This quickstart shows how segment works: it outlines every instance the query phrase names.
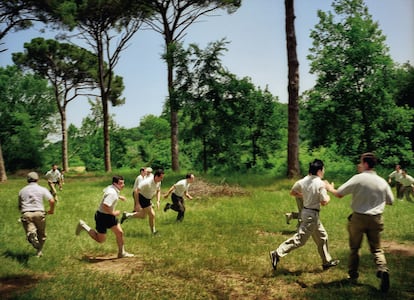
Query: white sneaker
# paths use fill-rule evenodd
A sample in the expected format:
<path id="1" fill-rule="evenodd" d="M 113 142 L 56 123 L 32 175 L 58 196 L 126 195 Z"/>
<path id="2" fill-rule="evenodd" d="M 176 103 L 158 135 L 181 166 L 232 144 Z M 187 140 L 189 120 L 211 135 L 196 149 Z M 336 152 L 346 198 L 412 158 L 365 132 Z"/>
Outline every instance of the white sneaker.
<path id="1" fill-rule="evenodd" d="M 41 250 L 38 250 L 37 255 L 35 255 L 39 258 L 43 256 L 43 254 Z"/>
<path id="2" fill-rule="evenodd" d="M 122 252 L 124 253 L 119 253 L 118 256 L 118 258 L 127 258 L 134 257 L 134 254 L 133 254 L 126 252 Z"/>
<path id="3" fill-rule="evenodd" d="M 84 230 L 84 227 L 83 227 L 86 223 L 82 220 L 80 220 L 77 226 L 75 233 L 77 235 L 79 235 L 82 230 Z"/>

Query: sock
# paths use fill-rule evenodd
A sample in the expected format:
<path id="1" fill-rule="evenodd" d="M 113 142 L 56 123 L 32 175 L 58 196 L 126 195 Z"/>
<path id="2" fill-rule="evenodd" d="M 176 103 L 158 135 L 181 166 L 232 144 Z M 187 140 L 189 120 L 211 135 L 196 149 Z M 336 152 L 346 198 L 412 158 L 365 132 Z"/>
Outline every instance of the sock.
<path id="1" fill-rule="evenodd" d="M 88 232 L 91 230 L 91 229 L 90 225 L 89 227 L 86 223 L 82 225 L 83 229 Z"/>

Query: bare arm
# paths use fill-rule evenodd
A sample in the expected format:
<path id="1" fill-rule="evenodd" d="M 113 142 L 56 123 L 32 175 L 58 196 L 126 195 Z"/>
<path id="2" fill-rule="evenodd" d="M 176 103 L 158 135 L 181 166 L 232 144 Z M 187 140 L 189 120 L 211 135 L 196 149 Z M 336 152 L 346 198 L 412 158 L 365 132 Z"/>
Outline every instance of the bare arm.
<path id="1" fill-rule="evenodd" d="M 337 190 L 334 187 L 334 183 L 329 183 L 329 182 L 325 180 L 324 183 L 325 181 L 325 186 L 328 192 L 331 192 L 334 196 L 338 198 L 342 198 L 344 196 L 340 194 L 339 194 Z"/>

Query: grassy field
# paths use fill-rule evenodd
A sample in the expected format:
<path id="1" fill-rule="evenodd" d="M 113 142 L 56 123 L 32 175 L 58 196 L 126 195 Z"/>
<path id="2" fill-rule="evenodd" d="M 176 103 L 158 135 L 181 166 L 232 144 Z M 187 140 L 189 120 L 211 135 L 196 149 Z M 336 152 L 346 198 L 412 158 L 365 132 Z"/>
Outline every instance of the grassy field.
<path id="1" fill-rule="evenodd" d="M 54 214 L 47 217 L 47 228 L 48 238 L 41 258 L 35 257 L 35 251 L 26 240 L 22 225 L 18 222 L 17 193 L 26 183 L 24 177 L 12 178 L 0 185 L 1 210 L 0 265 L 0 299 L 240 299 L 414 299 L 414 203 L 397 200 L 394 206 L 387 206 L 385 214 L 384 248 L 391 272 L 391 287 L 387 296 L 378 292 L 379 282 L 375 275 L 376 270 L 365 239 L 361 251 L 360 279 L 357 285 L 347 283 L 347 259 L 348 253 L 346 225 L 346 218 L 350 212 L 350 198 L 334 199 L 321 213 L 321 218 L 329 234 L 331 255 L 341 260 L 340 266 L 323 272 L 314 242 L 310 240 L 306 245 L 283 258 L 276 272 L 272 271 L 268 253 L 295 232 L 295 221 L 287 225 L 283 213 L 295 210 L 295 201 L 288 193 L 293 181 L 262 177 L 246 178 L 236 186 L 216 186 L 208 189 L 198 181 L 190 192 L 196 199 L 186 202 L 186 216 L 182 223 L 175 223 L 176 213 L 172 211 L 162 212 L 166 201 L 162 200 L 161 209 L 156 210 L 156 225 L 159 235 L 151 236 L 147 220 L 130 219 L 122 225 L 125 233 L 126 251 L 136 254 L 134 258 L 116 259 L 117 248 L 113 233 L 109 231 L 107 241 L 103 244 L 95 243 L 84 231 L 78 237 L 74 234 L 78 220 L 82 219 L 94 227 L 94 213 L 100 201 L 102 189 L 112 181 L 110 175 L 90 176 L 68 176 Z M 127 202 L 119 202 L 117 210 L 132 210 L 131 192 L 135 173 L 126 174 L 126 188 L 121 193 L 129 198 Z M 165 192 L 180 176 L 167 174 L 161 188 Z M 46 187 L 46 180 L 41 180 L 40 184 Z"/>

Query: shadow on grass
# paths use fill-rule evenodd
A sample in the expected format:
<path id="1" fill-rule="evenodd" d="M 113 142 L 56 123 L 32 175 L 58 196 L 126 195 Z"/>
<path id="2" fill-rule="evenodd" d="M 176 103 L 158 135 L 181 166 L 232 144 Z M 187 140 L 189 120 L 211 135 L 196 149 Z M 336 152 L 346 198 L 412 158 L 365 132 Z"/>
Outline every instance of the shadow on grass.
<path id="1" fill-rule="evenodd" d="M 318 283 L 313 285 L 314 288 L 319 289 L 341 288 L 346 287 L 366 287 L 368 288 L 370 292 L 378 292 L 377 288 L 367 284 L 365 284 L 358 282 L 354 282 L 349 279 L 345 278 L 345 279 L 333 281 L 328 283 Z"/>
<path id="2" fill-rule="evenodd" d="M 81 261 L 91 263 L 98 263 L 107 261 L 111 261 L 118 260 L 119 258 L 115 256 L 95 256 L 85 255 L 79 260 Z"/>
<path id="3" fill-rule="evenodd" d="M 6 300 L 7 299 L 19 299 L 18 295 L 23 294 L 35 286 L 42 278 L 37 275 L 20 275 L 22 276 L 17 276 L 2 278 L 0 278 L 0 299 Z"/>
<path id="4" fill-rule="evenodd" d="M 3 256 L 7 258 L 11 258 L 15 260 L 21 264 L 22 265 L 26 267 L 28 266 L 28 261 L 31 256 L 34 256 L 34 254 L 26 252 L 17 252 L 9 250 L 6 250 L 3 254 Z"/>

